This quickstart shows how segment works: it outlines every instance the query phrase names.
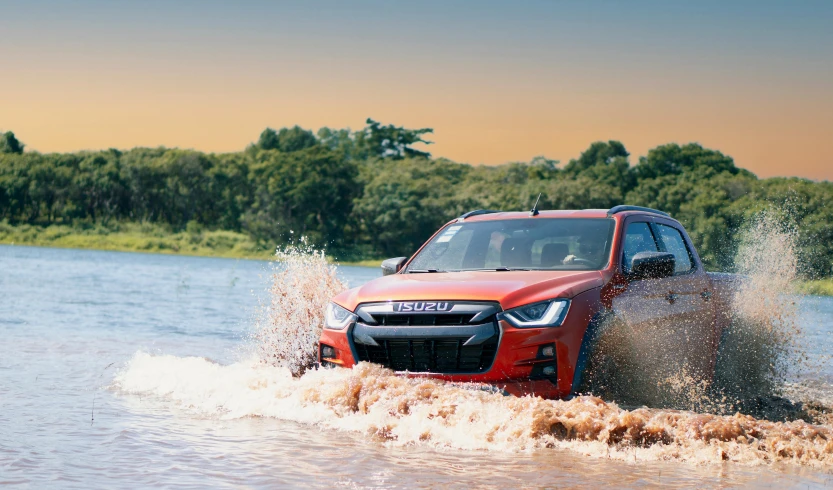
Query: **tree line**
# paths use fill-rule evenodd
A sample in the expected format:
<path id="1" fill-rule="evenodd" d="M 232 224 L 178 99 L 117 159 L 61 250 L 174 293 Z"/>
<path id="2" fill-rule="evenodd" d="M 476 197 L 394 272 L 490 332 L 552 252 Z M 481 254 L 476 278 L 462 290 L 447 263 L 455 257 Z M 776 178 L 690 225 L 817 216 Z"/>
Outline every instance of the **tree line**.
<path id="1" fill-rule="evenodd" d="M 608 208 L 623 202 L 665 210 L 686 225 L 706 265 L 714 270 L 731 266 L 735 244 L 733 233 L 758 212 L 767 207 L 783 214 L 785 225 L 796 227 L 803 273 L 821 276 L 833 275 L 833 183 L 796 178 L 759 179 L 749 171 L 736 167 L 731 157 L 696 144 L 657 146 L 634 162 L 623 144 L 617 141 L 597 142 L 566 164 L 543 157 L 496 166 L 473 166 L 435 157 L 413 147 L 433 132 L 430 128 L 409 129 L 368 119 L 364 130 L 322 128 L 316 133 L 296 126 L 277 131 L 267 128 L 252 145 L 238 153 L 210 154 L 189 150 L 158 148 L 45 154 L 27 151 L 11 132 L 0 133 L 0 221 L 40 225 L 126 222 L 153 222 L 177 231 L 193 226 L 246 233 L 263 246 L 274 247 L 304 236 L 340 259 L 409 255 L 444 222 L 472 209 L 527 210 L 541 193 L 540 209 Z"/>

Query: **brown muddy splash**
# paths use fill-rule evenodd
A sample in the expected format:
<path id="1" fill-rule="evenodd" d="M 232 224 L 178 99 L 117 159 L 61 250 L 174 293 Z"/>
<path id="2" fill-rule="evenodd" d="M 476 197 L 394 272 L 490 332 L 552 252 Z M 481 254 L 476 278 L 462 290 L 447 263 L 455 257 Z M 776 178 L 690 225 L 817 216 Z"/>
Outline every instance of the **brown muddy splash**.
<path id="1" fill-rule="evenodd" d="M 720 407 L 723 411 L 738 410 L 771 418 L 808 417 L 807 412 L 799 405 L 791 405 L 784 397 L 784 387 L 788 379 L 797 375 L 808 366 L 808 358 L 801 345 L 803 334 L 798 318 L 797 298 L 794 293 L 798 267 L 796 233 L 772 209 L 755 217 L 743 231 L 734 267 L 745 279 L 738 284 L 732 303 L 732 324 L 723 334 L 716 369 L 714 390 L 731 402 Z"/>
<path id="2" fill-rule="evenodd" d="M 352 369 L 314 369 L 297 379 L 286 370 L 254 360 L 222 366 L 202 358 L 185 358 L 138 353 L 115 378 L 114 388 L 122 393 L 142 395 L 145 399 L 162 398 L 193 414 L 228 419 L 248 417 L 268 417 L 314 425 L 329 431 L 359 432 L 376 441 L 395 446 L 421 445 L 436 448 L 511 452 L 563 448 L 596 458 L 635 461 L 675 461 L 695 463 L 718 463 L 730 461 L 746 464 L 764 464 L 781 462 L 819 467 L 833 466 L 833 431 L 830 427 L 813 425 L 803 421 L 773 422 L 738 414 L 729 416 L 646 408 L 628 410 L 595 397 L 585 396 L 566 401 L 552 401 L 531 397 L 511 397 L 427 379 L 401 377 L 376 365 L 361 363 Z"/>
<path id="3" fill-rule="evenodd" d="M 338 277 L 335 266 L 328 263 L 323 251 L 315 250 L 302 238 L 298 244 L 291 245 L 277 251 L 268 305 L 253 334 L 254 345 L 257 355 L 263 362 L 288 368 L 295 376 L 300 376 L 317 362 L 318 341 L 323 328 L 323 312 L 332 297 L 346 289 L 346 285 Z"/>
<path id="4" fill-rule="evenodd" d="M 796 298 L 793 293 L 798 261 L 796 255 L 795 232 L 783 223 L 775 212 L 763 212 L 749 222 L 741 234 L 735 259 L 737 278 L 721 277 L 725 296 L 732 297 L 717 313 L 728 318 L 729 324 L 721 333 L 714 377 L 704 375 L 702 367 L 690 363 L 689 345 L 705 344 L 708 340 L 691 337 L 697 328 L 682 318 L 673 325 L 658 324 L 638 332 L 615 320 L 603 325 L 596 349 L 589 362 L 586 391 L 627 406 L 649 406 L 655 408 L 669 408 L 719 414 L 743 413 L 773 420 L 803 419 L 810 421 L 825 417 L 826 407 L 795 403 L 786 398 L 784 390 L 786 380 L 797 375 L 809 362 L 801 346 L 802 333 L 797 314 Z"/>
<path id="5" fill-rule="evenodd" d="M 410 418 L 414 414 L 422 414 L 430 421 L 419 435 L 420 441 L 431 441 L 436 426 L 454 429 L 500 414 L 492 426 L 486 422 L 485 440 L 504 447 L 514 439 L 524 448 L 567 446 L 599 455 L 599 445 L 605 446 L 619 457 L 627 457 L 628 450 L 639 448 L 646 459 L 693 460 L 729 460 L 748 463 L 786 461 L 803 464 L 826 465 L 833 463 L 833 430 L 803 422 L 770 422 L 739 414 L 728 416 L 643 408 L 627 410 L 596 397 L 584 396 L 568 401 L 550 401 L 529 397 L 519 398 L 465 393 L 462 398 L 458 388 L 446 386 L 431 380 L 406 380 L 376 366 L 361 363 L 335 390 L 308 389 L 305 393 L 306 400 L 326 403 L 342 414 L 356 413 L 369 414 L 380 410 L 389 413 L 389 423 L 383 426 L 372 426 L 367 429 L 376 437 L 389 440 L 398 438 L 397 422 Z M 481 398 L 484 410 L 472 412 L 465 397 Z M 591 443 L 586 445 L 569 443 Z"/>

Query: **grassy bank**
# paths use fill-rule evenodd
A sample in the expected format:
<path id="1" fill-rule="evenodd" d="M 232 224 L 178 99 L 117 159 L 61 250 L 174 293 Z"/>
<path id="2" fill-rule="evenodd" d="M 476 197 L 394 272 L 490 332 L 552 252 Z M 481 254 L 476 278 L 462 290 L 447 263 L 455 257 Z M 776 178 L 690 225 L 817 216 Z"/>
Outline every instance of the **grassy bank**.
<path id="1" fill-rule="evenodd" d="M 824 279 L 807 281 L 801 283 L 798 288 L 800 293 L 805 294 L 827 296 L 833 296 L 833 278 Z"/>
<path id="2" fill-rule="evenodd" d="M 106 226 L 98 225 L 75 227 L 56 225 L 45 227 L 26 225 L 13 226 L 0 222 L 0 244 L 10 244 L 120 251 L 125 251 L 255 259 L 268 259 L 275 255 L 273 251 L 257 244 L 244 234 L 227 231 L 192 230 L 179 232 L 172 232 L 158 225 L 131 223 Z"/>
<path id="3" fill-rule="evenodd" d="M 247 235 L 230 231 L 216 230 L 204 230 L 191 226 L 187 231 L 174 232 L 161 226 L 145 223 L 122 223 L 105 226 L 101 225 L 85 225 L 77 226 L 55 225 L 45 227 L 28 225 L 13 226 L 0 221 L 0 244 L 8 244 L 85 249 L 171 254 L 198 256 L 268 260 L 274 258 L 274 249 L 255 242 Z M 382 261 L 372 259 L 357 261 L 343 261 L 342 265 L 352 265 L 378 267 Z"/>

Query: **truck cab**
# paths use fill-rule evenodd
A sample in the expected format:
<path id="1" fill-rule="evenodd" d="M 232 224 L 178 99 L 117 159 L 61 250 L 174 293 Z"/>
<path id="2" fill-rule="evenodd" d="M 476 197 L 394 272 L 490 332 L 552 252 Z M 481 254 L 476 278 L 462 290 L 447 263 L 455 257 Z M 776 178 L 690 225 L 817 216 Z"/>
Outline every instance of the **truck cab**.
<path id="1" fill-rule="evenodd" d="M 609 209 L 518 212 L 471 211 L 443 225 L 413 256 L 390 259 L 382 264 L 384 276 L 335 296 L 328 308 L 319 347 L 319 360 L 323 366 L 350 367 L 361 361 L 376 363 L 402 374 L 492 385 L 510 394 L 563 398 L 577 393 L 600 327 L 613 319 L 637 334 L 651 335 L 658 325 L 678 343 L 694 373 L 708 379 L 713 373 L 719 335 L 714 288 L 683 225 L 661 211 L 633 206 L 619 206 Z"/>

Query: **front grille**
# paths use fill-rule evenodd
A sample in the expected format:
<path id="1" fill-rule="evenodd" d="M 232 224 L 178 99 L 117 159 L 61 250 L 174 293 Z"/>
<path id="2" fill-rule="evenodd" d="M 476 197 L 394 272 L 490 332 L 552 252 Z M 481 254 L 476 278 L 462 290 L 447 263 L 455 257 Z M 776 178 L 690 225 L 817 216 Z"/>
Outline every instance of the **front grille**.
<path id="1" fill-rule="evenodd" d="M 468 338 L 441 337 L 437 338 L 411 338 L 377 339 L 378 345 L 374 346 L 360 343 L 355 344 L 360 361 L 369 361 L 397 371 L 449 373 L 477 373 L 486 371 L 495 359 L 498 343 L 497 331 L 493 337 L 477 345 L 463 345 Z"/>
<path id="2" fill-rule="evenodd" d="M 352 329 L 350 337 L 359 361 L 373 362 L 397 371 L 448 373 L 483 373 L 491 367 L 498 349 L 499 333 L 495 315 L 501 310 L 498 304 L 489 302 L 441 301 L 414 302 L 406 301 L 362 304 L 355 310 L 358 320 Z M 425 311 L 425 307 L 443 304 L 442 311 Z M 414 310 L 402 311 L 405 306 Z"/>

